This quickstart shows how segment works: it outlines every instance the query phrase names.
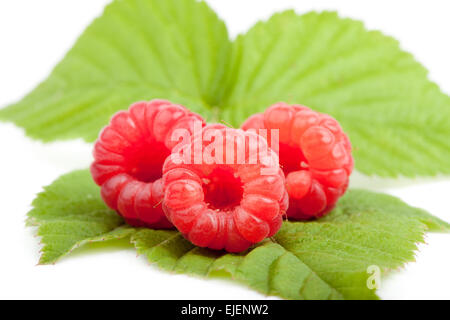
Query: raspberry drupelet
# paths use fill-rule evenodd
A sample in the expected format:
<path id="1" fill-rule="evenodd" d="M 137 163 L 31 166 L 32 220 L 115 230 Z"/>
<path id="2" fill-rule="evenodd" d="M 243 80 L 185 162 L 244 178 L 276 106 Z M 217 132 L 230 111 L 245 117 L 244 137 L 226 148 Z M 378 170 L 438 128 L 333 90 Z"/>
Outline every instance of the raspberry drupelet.
<path id="1" fill-rule="evenodd" d="M 320 217 L 332 210 L 337 201 L 345 192 L 348 186 L 350 175 L 353 169 L 353 160 L 350 141 L 337 121 L 329 115 L 319 113 L 300 105 L 289 105 L 285 103 L 278 103 L 268 108 L 264 113 L 254 115 L 248 118 L 242 126 L 242 130 L 257 129 L 267 129 L 267 141 L 271 141 L 270 129 L 279 129 L 279 154 L 280 164 L 286 176 L 286 186 L 289 196 L 289 208 L 286 215 L 291 219 L 306 220 Z"/>
<path id="2" fill-rule="evenodd" d="M 167 217 L 185 237 L 197 246 L 215 249 L 224 249 L 229 252 L 240 252 L 268 237 L 274 235 L 281 227 L 283 215 L 286 211 L 288 203 L 286 190 L 284 186 L 284 175 L 279 167 L 277 155 L 267 147 L 266 140 L 255 134 L 235 129 L 231 129 L 219 124 L 206 126 L 202 132 L 191 140 L 190 150 L 200 150 L 203 156 L 200 162 L 196 161 L 193 153 L 185 157 L 183 152 L 175 148 L 164 164 L 163 170 L 164 196 L 163 207 Z M 212 151 L 213 142 L 223 146 L 223 153 Z M 207 154 L 213 155 L 207 158 Z"/>
<path id="3" fill-rule="evenodd" d="M 204 124 L 203 119 L 198 115 L 191 112 L 182 106 L 163 100 L 153 100 L 149 102 L 139 102 L 131 105 L 128 111 L 120 111 L 113 116 L 109 125 L 104 128 L 95 144 L 93 155 L 95 160 L 91 166 L 91 173 L 94 180 L 101 188 L 101 195 L 106 204 L 112 209 L 117 211 L 125 220 L 129 224 L 136 227 L 167 228 L 173 228 L 172 224 L 166 219 L 161 203 L 163 199 L 162 168 L 164 162 L 177 142 L 171 141 L 171 133 L 178 128 L 184 128 L 192 132 L 194 122 L 199 121 Z"/>

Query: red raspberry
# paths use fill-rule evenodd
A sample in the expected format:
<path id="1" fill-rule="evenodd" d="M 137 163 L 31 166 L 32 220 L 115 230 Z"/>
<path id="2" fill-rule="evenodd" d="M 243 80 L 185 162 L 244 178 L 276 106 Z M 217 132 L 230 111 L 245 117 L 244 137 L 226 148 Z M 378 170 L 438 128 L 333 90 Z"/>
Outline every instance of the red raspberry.
<path id="1" fill-rule="evenodd" d="M 285 103 L 278 103 L 268 108 L 263 114 L 256 114 L 247 119 L 242 126 L 243 130 L 254 129 L 267 129 L 267 141 L 271 141 L 270 129 L 279 129 L 279 149 L 280 165 L 286 175 L 286 186 L 289 196 L 289 208 L 286 215 L 291 218 L 305 220 L 321 217 L 330 211 L 346 190 L 353 167 L 353 161 L 350 141 L 336 120 L 328 115 L 319 113 L 300 105 L 289 105 Z"/>
<path id="2" fill-rule="evenodd" d="M 190 150 L 199 150 L 201 155 L 209 154 L 215 157 L 214 162 L 204 157 L 195 163 L 195 151 L 190 154 L 191 164 L 181 163 L 182 156 L 180 150 L 175 148 L 164 164 L 163 171 L 164 196 L 163 207 L 167 217 L 187 239 L 198 246 L 216 249 L 224 249 L 230 252 L 239 252 L 262 240 L 275 234 L 282 225 L 282 216 L 287 208 L 287 196 L 284 185 L 284 175 L 279 167 L 277 155 L 267 147 L 267 142 L 262 138 L 254 134 L 216 124 L 208 126 L 190 142 Z M 222 144 L 224 152 L 221 154 L 211 148 L 214 143 Z M 260 152 L 258 158 L 258 150 L 268 150 L 268 153 Z M 261 169 L 272 169 L 261 174 Z"/>
<path id="3" fill-rule="evenodd" d="M 149 102 L 139 102 L 132 105 L 128 111 L 120 111 L 113 116 L 109 125 L 102 130 L 95 145 L 93 154 L 95 159 L 91 167 L 91 172 L 94 180 L 101 188 L 101 195 L 106 204 L 121 215 L 129 225 L 138 227 L 167 228 L 173 227 L 166 218 L 161 205 L 163 197 L 162 168 L 164 162 L 176 142 L 171 141 L 171 133 L 177 128 L 183 127 L 191 131 L 195 120 L 204 123 L 201 117 L 189 111 L 182 106 L 173 104 L 164 100 L 154 100 Z"/>

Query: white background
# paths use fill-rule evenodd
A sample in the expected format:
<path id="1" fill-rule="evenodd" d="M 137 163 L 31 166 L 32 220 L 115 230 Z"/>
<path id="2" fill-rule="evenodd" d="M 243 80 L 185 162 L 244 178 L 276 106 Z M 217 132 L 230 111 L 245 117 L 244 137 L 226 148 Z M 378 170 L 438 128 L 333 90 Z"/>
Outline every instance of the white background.
<path id="1" fill-rule="evenodd" d="M 90 146 L 80 141 L 44 145 L 24 137 L 23 131 L 10 124 L 0 124 L 0 298 L 93 298 L 180 299 L 257 299 L 265 296 L 231 283 L 215 280 L 206 281 L 181 275 L 171 275 L 148 265 L 143 257 L 136 258 L 135 250 L 125 246 L 106 251 L 98 248 L 82 249 L 52 266 L 37 266 L 39 246 L 34 230 L 24 227 L 25 216 L 36 193 L 59 176 L 74 169 L 87 167 L 91 161 Z M 400 40 L 403 48 L 413 53 L 430 71 L 430 78 L 439 84 L 446 93 L 450 93 L 450 18 L 450 1 L 378 1 L 258 0 L 209 0 L 210 4 L 226 22 L 232 37 L 246 30 L 258 20 L 268 18 L 273 12 L 293 7 L 300 13 L 312 10 L 338 10 L 342 16 L 363 20 L 369 29 L 378 29 Z M 0 5 L 0 108 L 19 99 L 47 76 L 51 69 L 61 58 L 92 19 L 100 14 L 107 0 L 38 0 L 1 0 Z M 450 299 L 450 260 L 449 256 L 450 234 L 427 234 L 426 243 L 419 246 L 416 263 L 411 263 L 401 270 L 395 270 L 383 282 L 378 294 L 385 299 Z M 352 178 L 352 186 L 381 191 L 398 196 L 409 203 L 426 209 L 449 222 L 450 177 L 414 180 L 383 180 L 354 174 Z"/>

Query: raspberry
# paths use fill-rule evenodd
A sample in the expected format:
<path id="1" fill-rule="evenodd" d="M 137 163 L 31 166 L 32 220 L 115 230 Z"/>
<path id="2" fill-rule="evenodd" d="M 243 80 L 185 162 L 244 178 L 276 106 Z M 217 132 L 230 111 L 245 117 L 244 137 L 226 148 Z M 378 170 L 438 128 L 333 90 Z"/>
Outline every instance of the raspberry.
<path id="1" fill-rule="evenodd" d="M 94 180 L 101 188 L 101 195 L 106 204 L 121 215 L 129 225 L 139 227 L 168 228 L 174 227 L 166 218 L 161 205 L 163 197 L 162 168 L 164 162 L 176 142 L 171 141 L 171 133 L 177 128 L 187 128 L 191 133 L 195 120 L 204 123 L 201 117 L 189 111 L 180 105 L 176 105 L 164 100 L 154 100 L 149 102 L 139 102 L 132 105 L 128 111 L 120 111 L 113 116 L 109 125 L 102 130 L 95 145 L 93 154 L 95 159 L 91 167 L 91 172 Z"/>
<path id="2" fill-rule="evenodd" d="M 224 249 L 230 252 L 240 252 L 247 249 L 253 244 L 273 235 L 278 231 L 282 223 L 282 217 L 287 208 L 287 196 L 284 185 L 284 175 L 278 165 L 278 156 L 266 146 L 268 142 L 254 134 L 216 124 L 208 126 L 190 142 L 190 150 L 199 150 L 204 155 L 210 152 L 213 142 L 223 146 L 223 155 L 214 150 L 214 162 L 203 157 L 202 161 L 195 163 L 195 154 L 190 155 L 191 163 L 181 162 L 180 149 L 174 148 L 171 156 L 167 158 L 163 168 L 163 181 L 165 193 L 163 207 L 167 217 L 185 237 L 197 246 L 215 249 Z M 261 175 L 261 169 L 272 169 Z M 257 150 L 269 150 L 265 154 Z"/>
<path id="3" fill-rule="evenodd" d="M 257 129 L 267 129 L 267 140 L 271 141 L 270 129 L 279 129 L 279 151 L 280 165 L 286 175 L 286 186 L 289 196 L 289 208 L 287 212 L 287 216 L 294 219 L 305 220 L 321 217 L 333 209 L 338 199 L 343 195 L 347 188 L 350 175 L 353 169 L 353 161 L 350 141 L 336 120 L 328 115 L 319 113 L 300 105 L 289 105 L 285 103 L 278 103 L 268 108 L 263 114 L 256 114 L 247 119 L 242 126 L 242 130 Z"/>

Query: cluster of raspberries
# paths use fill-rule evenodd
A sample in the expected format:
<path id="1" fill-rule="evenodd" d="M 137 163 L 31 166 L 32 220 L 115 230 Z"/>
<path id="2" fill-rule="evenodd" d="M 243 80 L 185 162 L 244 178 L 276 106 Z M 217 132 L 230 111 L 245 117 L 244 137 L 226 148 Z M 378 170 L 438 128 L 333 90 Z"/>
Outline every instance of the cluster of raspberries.
<path id="1" fill-rule="evenodd" d="M 94 147 L 94 161 L 91 167 L 92 178 L 101 188 L 101 195 L 106 204 L 121 215 L 131 226 L 159 229 L 177 228 L 187 239 L 197 246 L 232 252 L 240 252 L 268 237 L 272 236 L 280 229 L 284 216 L 296 220 L 308 220 L 318 218 L 329 212 L 346 190 L 353 167 L 350 141 L 336 120 L 327 115 L 316 112 L 304 106 L 278 103 L 268 108 L 264 113 L 251 116 L 239 129 L 232 129 L 220 124 L 206 124 L 202 117 L 179 105 L 163 100 L 134 103 L 127 111 L 120 111 L 112 117 L 110 124 L 103 129 Z M 212 146 L 223 146 L 218 153 Z M 271 144 L 277 138 L 277 146 Z"/>

